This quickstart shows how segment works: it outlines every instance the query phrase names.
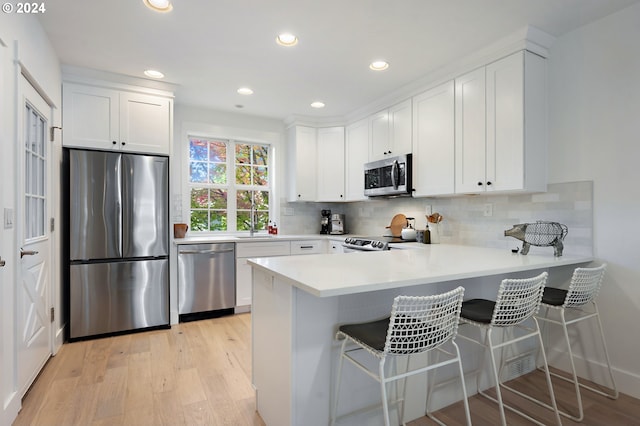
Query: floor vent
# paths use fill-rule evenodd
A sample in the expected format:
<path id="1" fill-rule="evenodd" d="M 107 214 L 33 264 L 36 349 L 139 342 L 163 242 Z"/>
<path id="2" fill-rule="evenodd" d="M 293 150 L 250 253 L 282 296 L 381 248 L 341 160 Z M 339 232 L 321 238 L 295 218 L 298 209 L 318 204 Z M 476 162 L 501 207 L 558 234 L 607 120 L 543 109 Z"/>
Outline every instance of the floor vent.
<path id="1" fill-rule="evenodd" d="M 530 354 L 519 358 L 512 361 L 508 364 L 507 375 L 507 380 L 510 380 L 533 371 L 536 369 L 535 360 L 534 355 Z"/>

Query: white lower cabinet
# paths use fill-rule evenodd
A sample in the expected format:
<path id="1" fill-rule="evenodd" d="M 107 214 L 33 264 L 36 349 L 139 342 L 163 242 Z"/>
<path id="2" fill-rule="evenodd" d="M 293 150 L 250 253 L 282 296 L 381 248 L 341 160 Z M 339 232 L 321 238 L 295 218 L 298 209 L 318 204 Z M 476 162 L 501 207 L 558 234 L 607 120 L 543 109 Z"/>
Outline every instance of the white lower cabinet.
<path id="1" fill-rule="evenodd" d="M 329 244 L 328 253 L 333 254 L 344 253 L 343 240 L 338 241 L 334 240 L 329 240 Z"/>
<path id="2" fill-rule="evenodd" d="M 315 240 L 272 241 L 257 241 L 236 243 L 236 307 L 247 307 L 251 305 L 252 301 L 252 275 L 251 266 L 246 262 L 249 258 L 282 256 L 327 253 L 325 240 L 321 239 Z"/>
<path id="3" fill-rule="evenodd" d="M 324 247 L 323 240 L 296 240 L 291 242 L 291 255 L 317 254 L 321 254 L 326 252 Z"/>
<path id="4" fill-rule="evenodd" d="M 247 262 L 247 258 L 262 257 L 287 256 L 291 254 L 291 246 L 289 241 L 270 241 L 264 242 L 256 242 L 236 243 L 236 306 L 239 307 L 251 305 L 252 299 L 252 291 L 251 284 L 252 280 L 251 267 Z"/>

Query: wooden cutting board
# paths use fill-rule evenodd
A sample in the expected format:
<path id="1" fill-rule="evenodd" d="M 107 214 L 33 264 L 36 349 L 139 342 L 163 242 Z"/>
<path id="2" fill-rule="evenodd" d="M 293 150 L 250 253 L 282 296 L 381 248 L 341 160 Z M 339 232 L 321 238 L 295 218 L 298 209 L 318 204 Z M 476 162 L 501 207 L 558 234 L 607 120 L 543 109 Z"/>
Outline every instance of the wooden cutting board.
<path id="1" fill-rule="evenodd" d="M 395 237 L 401 237 L 401 232 L 403 228 L 407 226 L 407 217 L 403 214 L 396 214 L 392 219 L 391 224 L 385 228 L 392 230 L 391 231 L 391 235 Z"/>

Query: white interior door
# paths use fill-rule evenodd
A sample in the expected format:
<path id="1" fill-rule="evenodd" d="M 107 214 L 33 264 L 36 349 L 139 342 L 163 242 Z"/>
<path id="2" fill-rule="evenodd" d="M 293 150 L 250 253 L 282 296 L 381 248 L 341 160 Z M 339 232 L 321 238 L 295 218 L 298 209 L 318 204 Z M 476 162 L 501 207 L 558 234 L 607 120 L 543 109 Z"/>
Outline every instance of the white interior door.
<path id="1" fill-rule="evenodd" d="M 49 198 L 51 193 L 48 136 L 51 108 L 25 78 L 21 76 L 19 106 L 18 149 L 17 147 L 20 181 L 16 217 L 18 241 L 21 242 L 18 278 L 18 285 L 16 290 L 17 372 L 17 386 L 21 396 L 25 393 L 51 354 L 51 324 L 49 312 L 51 304 L 50 288 L 51 266 L 51 239 L 49 229 L 50 207 Z"/>

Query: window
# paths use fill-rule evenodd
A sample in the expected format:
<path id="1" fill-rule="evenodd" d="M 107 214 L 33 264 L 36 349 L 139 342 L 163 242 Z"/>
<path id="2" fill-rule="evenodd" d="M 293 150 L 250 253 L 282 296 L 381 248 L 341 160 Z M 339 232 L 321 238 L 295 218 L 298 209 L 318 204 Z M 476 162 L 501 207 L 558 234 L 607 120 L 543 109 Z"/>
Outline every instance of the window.
<path id="1" fill-rule="evenodd" d="M 195 232 L 224 231 L 228 232 L 249 230 L 251 225 L 251 213 L 253 205 L 255 230 L 266 230 L 269 219 L 269 203 L 271 192 L 269 173 L 269 145 L 247 142 L 206 138 L 189 137 L 189 180 L 190 202 L 190 229 Z"/>
<path id="2" fill-rule="evenodd" d="M 46 196 L 45 192 L 46 180 L 46 151 L 45 137 L 47 125 L 46 120 L 27 103 L 25 108 L 25 186 L 24 190 L 25 198 L 25 207 L 24 211 L 25 217 L 25 239 L 29 240 L 40 237 L 45 236 L 45 225 L 46 219 L 45 208 Z"/>

